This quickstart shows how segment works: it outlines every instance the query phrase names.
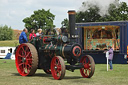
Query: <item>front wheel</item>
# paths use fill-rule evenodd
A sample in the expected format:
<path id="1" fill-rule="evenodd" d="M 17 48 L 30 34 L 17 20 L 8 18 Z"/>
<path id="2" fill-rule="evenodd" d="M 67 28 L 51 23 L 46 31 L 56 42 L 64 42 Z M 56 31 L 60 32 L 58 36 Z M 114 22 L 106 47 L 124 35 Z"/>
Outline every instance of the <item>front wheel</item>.
<path id="1" fill-rule="evenodd" d="M 95 63 L 93 59 L 90 55 L 85 55 L 87 56 L 83 56 L 80 61 L 80 63 L 82 63 L 84 67 L 80 69 L 80 71 L 81 75 L 85 78 L 91 78 L 93 76 L 95 69 Z"/>
<path id="2" fill-rule="evenodd" d="M 51 72 L 54 79 L 59 80 L 63 79 L 65 75 L 65 66 L 63 58 L 59 56 L 56 56 L 55 58 L 54 56 L 51 62 Z"/>

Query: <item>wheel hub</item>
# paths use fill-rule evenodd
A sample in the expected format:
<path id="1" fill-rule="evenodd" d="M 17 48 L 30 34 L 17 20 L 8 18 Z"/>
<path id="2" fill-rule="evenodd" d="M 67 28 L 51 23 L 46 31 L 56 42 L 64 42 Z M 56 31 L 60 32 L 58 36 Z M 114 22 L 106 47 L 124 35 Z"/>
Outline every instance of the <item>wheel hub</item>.
<path id="1" fill-rule="evenodd" d="M 84 67 L 85 69 L 89 69 L 89 65 L 87 64 L 85 64 Z"/>
<path id="2" fill-rule="evenodd" d="M 22 62 L 26 62 L 26 58 L 22 58 Z"/>
<path id="3" fill-rule="evenodd" d="M 57 70 L 57 66 L 55 66 L 54 69 Z"/>

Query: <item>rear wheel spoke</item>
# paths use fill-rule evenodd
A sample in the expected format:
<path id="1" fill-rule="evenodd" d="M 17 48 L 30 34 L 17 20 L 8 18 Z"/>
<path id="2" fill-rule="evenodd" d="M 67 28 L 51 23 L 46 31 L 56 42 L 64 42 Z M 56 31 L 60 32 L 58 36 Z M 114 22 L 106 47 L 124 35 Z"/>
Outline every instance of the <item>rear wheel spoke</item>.
<path id="1" fill-rule="evenodd" d="M 20 63 L 19 66 L 20 68 L 20 66 L 24 65 L 24 63 Z"/>
<path id="2" fill-rule="evenodd" d="M 22 49 L 25 56 L 26 54 L 26 50 L 25 52 L 24 47 L 22 47 Z"/>
<path id="3" fill-rule="evenodd" d="M 29 70 L 31 67 L 31 65 L 29 63 L 28 66 Z"/>
<path id="4" fill-rule="evenodd" d="M 24 58 L 25 57 L 19 54 L 18 57 L 20 57 Z"/>
<path id="5" fill-rule="evenodd" d="M 25 50 L 27 52 L 29 49 L 27 46 Z"/>
<path id="6" fill-rule="evenodd" d="M 25 69 L 23 68 L 22 74 L 25 74 Z"/>
<path id="7" fill-rule="evenodd" d="M 32 52 L 28 52 L 26 56 L 27 59 L 31 53 Z"/>

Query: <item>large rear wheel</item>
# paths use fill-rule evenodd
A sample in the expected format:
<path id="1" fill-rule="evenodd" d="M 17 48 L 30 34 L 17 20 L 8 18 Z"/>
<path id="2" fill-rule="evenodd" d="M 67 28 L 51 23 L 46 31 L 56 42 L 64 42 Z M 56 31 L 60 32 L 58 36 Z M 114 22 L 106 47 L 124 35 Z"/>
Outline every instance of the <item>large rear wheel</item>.
<path id="1" fill-rule="evenodd" d="M 63 79 L 65 75 L 65 66 L 63 58 L 59 56 L 55 57 L 54 56 L 51 62 L 51 72 L 54 79 L 59 80 Z"/>
<path id="2" fill-rule="evenodd" d="M 85 55 L 87 56 L 83 56 L 80 61 L 80 63 L 82 63 L 84 67 L 80 69 L 80 71 L 81 75 L 85 78 L 91 78 L 93 76 L 95 69 L 95 63 L 93 59 L 90 55 Z"/>
<path id="3" fill-rule="evenodd" d="M 36 48 L 31 44 L 29 43 L 26 43 L 19 45 L 18 49 L 17 47 L 15 58 L 16 58 L 15 61 L 16 67 L 20 75 L 25 76 L 29 76 L 35 74 L 36 71 L 38 66 L 38 56 Z"/>

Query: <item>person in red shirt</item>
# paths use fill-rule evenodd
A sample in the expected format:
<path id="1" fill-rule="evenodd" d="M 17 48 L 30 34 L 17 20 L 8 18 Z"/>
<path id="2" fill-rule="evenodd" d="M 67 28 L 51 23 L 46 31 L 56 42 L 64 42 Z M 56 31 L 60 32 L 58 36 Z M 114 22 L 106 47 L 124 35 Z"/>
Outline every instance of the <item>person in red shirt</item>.
<path id="1" fill-rule="evenodd" d="M 29 40 L 34 39 L 32 38 L 36 37 L 35 31 L 36 30 L 32 29 L 30 35 L 29 36 Z"/>

